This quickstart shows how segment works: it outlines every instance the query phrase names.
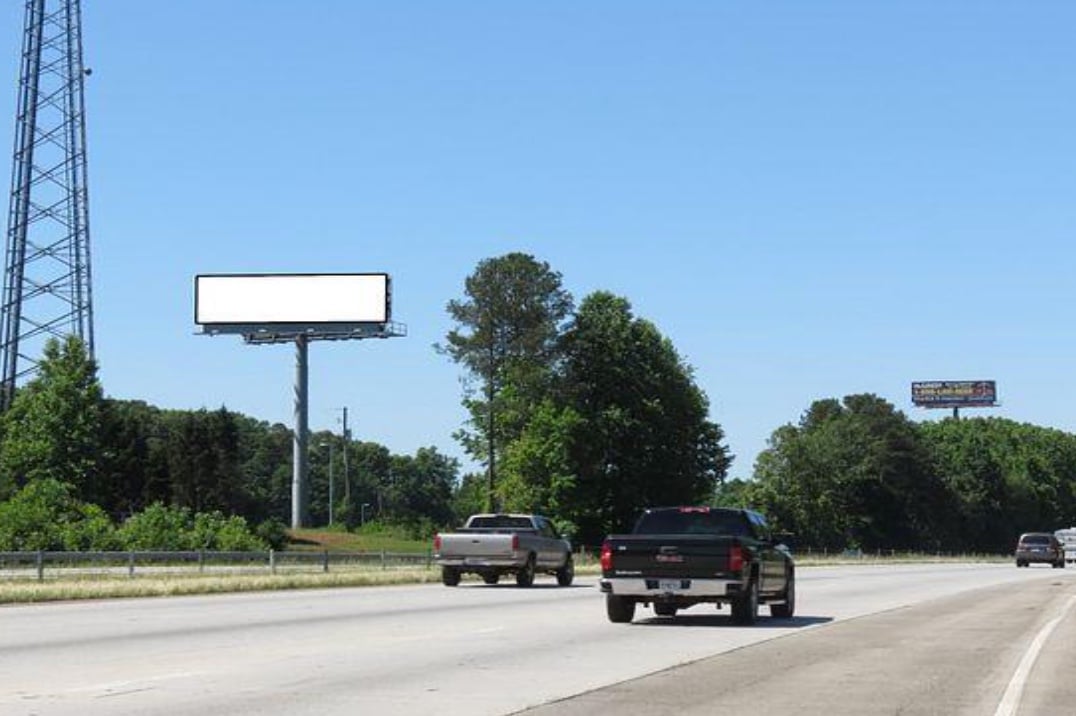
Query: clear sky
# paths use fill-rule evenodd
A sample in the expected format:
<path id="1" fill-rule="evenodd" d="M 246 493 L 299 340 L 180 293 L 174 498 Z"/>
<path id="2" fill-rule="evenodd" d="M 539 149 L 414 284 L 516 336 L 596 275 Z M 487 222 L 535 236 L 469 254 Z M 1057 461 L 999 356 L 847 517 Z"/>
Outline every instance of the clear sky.
<path id="1" fill-rule="evenodd" d="M 106 394 L 181 410 L 225 407 L 263 420 L 293 425 L 294 348 L 244 345 L 239 338 L 198 336 L 193 317 L 193 278 L 201 272 L 389 272 L 394 282 L 394 318 L 409 326 L 406 339 L 313 344 L 310 350 L 310 428 L 338 430 L 340 408 L 348 406 L 354 435 L 408 455 L 424 445 L 463 457 L 450 434 L 462 424 L 460 369 L 432 349 L 452 326 L 445 309 L 480 260 L 518 250 L 548 262 L 577 300 L 599 288 L 621 295 L 668 337 L 691 366 L 736 459 L 730 475 L 745 478 L 773 430 L 798 418 L 815 399 L 874 392 L 919 421 L 944 416 L 910 405 L 912 380 L 996 379 L 1002 407 L 973 412 L 1076 431 L 1076 338 L 1071 317 L 1076 300 L 1076 2 L 987 0 L 733 2 L 329 0 L 317 3 L 277 0 L 83 0 L 91 212 L 97 353 Z M 10 164 L 24 2 L 0 5 L 0 146 Z"/>

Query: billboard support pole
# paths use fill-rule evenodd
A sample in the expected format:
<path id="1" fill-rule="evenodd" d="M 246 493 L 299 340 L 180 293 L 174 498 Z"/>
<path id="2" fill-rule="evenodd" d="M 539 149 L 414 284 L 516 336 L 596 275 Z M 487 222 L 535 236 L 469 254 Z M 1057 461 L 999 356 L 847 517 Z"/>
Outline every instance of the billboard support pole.
<path id="1" fill-rule="evenodd" d="M 294 414 L 295 424 L 293 443 L 292 519 L 292 528 L 302 528 L 306 523 L 307 482 L 308 394 L 308 341 L 306 336 L 300 335 L 295 338 L 296 348 L 296 370 Z"/>

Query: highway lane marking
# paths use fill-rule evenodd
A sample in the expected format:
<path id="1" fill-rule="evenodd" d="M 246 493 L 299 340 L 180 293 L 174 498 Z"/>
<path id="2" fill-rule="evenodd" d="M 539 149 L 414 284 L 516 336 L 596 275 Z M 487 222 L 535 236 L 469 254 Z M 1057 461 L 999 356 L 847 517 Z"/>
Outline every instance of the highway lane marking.
<path id="1" fill-rule="evenodd" d="M 1063 620 L 1076 604 L 1076 595 L 1069 599 L 1056 617 L 1046 624 L 1042 628 L 1031 643 L 1020 662 L 999 704 L 994 716 L 1015 716 L 1018 710 L 1023 691 L 1032 668 L 1042 648 L 1054 630 Z"/>

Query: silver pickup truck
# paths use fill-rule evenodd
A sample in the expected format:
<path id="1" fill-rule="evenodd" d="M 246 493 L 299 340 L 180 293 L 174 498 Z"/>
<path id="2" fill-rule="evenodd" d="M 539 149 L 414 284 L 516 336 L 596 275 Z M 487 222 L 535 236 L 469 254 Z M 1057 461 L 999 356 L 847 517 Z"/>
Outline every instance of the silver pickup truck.
<path id="1" fill-rule="evenodd" d="M 463 527 L 454 532 L 437 534 L 434 539 L 433 558 L 441 568 L 443 585 L 458 586 L 462 573 L 478 574 L 486 584 L 496 584 L 503 574 L 514 574 L 517 586 L 530 587 L 537 573 L 555 574 L 559 586 L 570 586 L 574 577 L 574 567 L 570 543 L 561 537 L 548 519 L 539 515 L 511 514 L 478 514 L 470 517 Z"/>

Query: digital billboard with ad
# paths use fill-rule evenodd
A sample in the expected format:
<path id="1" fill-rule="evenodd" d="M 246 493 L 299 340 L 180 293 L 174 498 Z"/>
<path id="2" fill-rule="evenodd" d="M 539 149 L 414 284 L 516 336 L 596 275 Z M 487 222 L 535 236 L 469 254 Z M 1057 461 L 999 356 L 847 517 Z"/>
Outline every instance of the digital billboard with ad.
<path id="1" fill-rule="evenodd" d="M 963 381 L 928 381 L 912 382 L 912 403 L 919 407 L 932 408 L 992 407 L 997 405 L 997 397 L 996 382 L 992 380 L 967 380 Z"/>

